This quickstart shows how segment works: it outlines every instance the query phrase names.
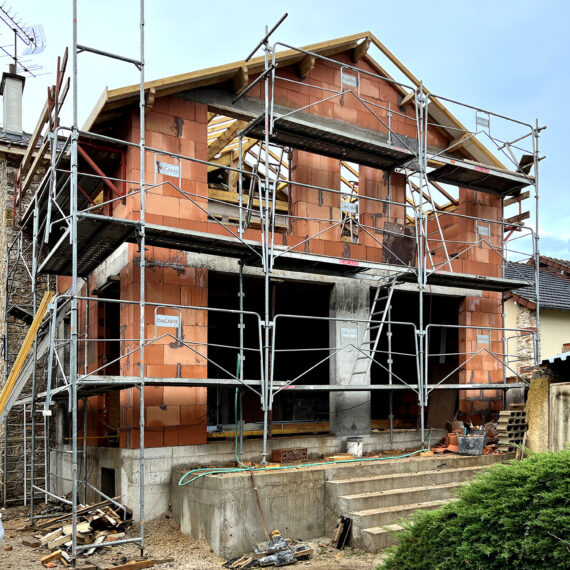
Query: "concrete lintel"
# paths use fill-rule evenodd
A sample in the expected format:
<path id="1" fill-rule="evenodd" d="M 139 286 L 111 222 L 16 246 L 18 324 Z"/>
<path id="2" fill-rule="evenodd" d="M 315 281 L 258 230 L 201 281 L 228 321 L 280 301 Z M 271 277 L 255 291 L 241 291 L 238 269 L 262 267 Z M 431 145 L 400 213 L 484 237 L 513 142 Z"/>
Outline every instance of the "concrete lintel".
<path id="1" fill-rule="evenodd" d="M 453 287 L 437 285 L 427 285 L 425 292 L 428 294 L 456 297 L 463 297 L 467 296 L 474 297 L 483 297 L 483 290 L 469 289 L 458 287 Z M 419 292 L 419 288 L 418 284 L 412 283 L 403 283 L 396 286 L 396 291 L 409 292 Z"/>
<path id="2" fill-rule="evenodd" d="M 239 264 L 238 260 L 234 258 L 224 257 L 208 254 L 194 253 L 187 253 L 187 264 L 191 266 L 198 267 L 214 271 L 239 274 Z M 295 271 L 279 269 L 272 269 L 271 278 L 276 278 L 300 281 L 317 282 L 333 284 L 340 283 L 348 283 L 354 281 L 354 277 L 342 277 L 333 275 Z M 262 268 L 246 265 L 243 269 L 244 275 L 262 277 L 264 276 Z"/>

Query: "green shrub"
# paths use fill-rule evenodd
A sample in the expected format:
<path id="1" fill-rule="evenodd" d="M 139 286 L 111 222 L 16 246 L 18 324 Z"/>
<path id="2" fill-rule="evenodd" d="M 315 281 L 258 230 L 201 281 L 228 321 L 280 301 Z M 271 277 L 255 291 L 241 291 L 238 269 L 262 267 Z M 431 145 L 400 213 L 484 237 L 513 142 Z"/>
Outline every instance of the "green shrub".
<path id="1" fill-rule="evenodd" d="M 570 449 L 556 453 L 540 453 L 523 460 L 497 465 L 484 472 L 459 490 L 459 500 L 432 511 L 418 511 L 410 524 L 401 532 L 398 544 L 380 567 L 387 570 L 440 570 L 464 568 L 477 569 L 552 569 L 570 568 Z"/>

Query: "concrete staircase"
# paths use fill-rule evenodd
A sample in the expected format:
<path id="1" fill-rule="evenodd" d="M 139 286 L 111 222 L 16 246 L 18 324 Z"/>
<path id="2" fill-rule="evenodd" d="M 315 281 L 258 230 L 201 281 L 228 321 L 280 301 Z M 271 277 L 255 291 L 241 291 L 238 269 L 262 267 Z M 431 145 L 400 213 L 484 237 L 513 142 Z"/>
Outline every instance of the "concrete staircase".
<path id="1" fill-rule="evenodd" d="M 394 543 L 397 538 L 392 534 L 402 528 L 398 523 L 404 518 L 409 518 L 417 509 L 431 510 L 454 500 L 455 490 L 464 482 L 472 478 L 483 468 L 511 457 L 511 455 L 492 455 L 477 457 L 446 455 L 433 457 L 402 459 L 359 464 L 350 470 L 350 478 L 346 478 L 347 471 L 326 482 L 326 508 L 325 513 L 327 534 L 332 531 L 340 514 L 352 518 L 351 542 L 352 546 L 374 553 Z"/>

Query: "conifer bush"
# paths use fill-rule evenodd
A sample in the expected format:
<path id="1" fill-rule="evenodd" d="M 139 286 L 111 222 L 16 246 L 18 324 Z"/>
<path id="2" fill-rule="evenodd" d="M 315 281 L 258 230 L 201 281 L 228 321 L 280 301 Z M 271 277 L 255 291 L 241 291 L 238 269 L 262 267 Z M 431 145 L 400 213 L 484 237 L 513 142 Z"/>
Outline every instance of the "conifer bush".
<path id="1" fill-rule="evenodd" d="M 477 476 L 473 481 L 459 489 L 459 500 L 432 511 L 417 511 L 413 519 L 398 536 L 399 540 L 379 569 L 390 570 L 442 570 L 463 568 L 476 569 L 553 569 L 570 568 L 570 448 L 557 453 L 537 453 L 521 461 L 512 461 L 494 466 Z"/>

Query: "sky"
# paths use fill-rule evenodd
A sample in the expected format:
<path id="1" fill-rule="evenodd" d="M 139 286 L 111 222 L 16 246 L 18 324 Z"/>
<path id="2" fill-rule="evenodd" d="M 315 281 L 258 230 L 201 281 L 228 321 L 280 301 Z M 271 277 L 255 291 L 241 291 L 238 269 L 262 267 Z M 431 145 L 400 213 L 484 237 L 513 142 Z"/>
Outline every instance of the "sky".
<path id="1" fill-rule="evenodd" d="M 532 124 L 537 120 L 548 128 L 541 133 L 540 198 L 541 254 L 570 259 L 570 195 L 564 170 L 568 163 L 570 119 L 563 102 L 570 91 L 570 57 L 567 43 L 570 2 L 563 0 L 448 1 L 444 0 L 389 2 L 382 0 L 321 1 L 301 0 L 263 2 L 239 1 L 145 0 L 145 77 L 149 80 L 244 59 L 263 36 L 265 24 L 271 27 L 286 11 L 289 15 L 272 40 L 299 46 L 371 30 L 432 92 Z M 25 58 L 29 63 L 42 66 L 38 76 L 27 78 L 24 93 L 24 129 L 31 133 L 46 99 L 47 87 L 55 81 L 56 60 L 72 42 L 72 0 L 5 0 L 25 25 L 42 25 L 48 45 L 43 53 Z M 139 55 L 139 0 L 78 0 L 78 43 L 137 59 Z M 80 127 L 104 89 L 137 83 L 140 75 L 133 65 L 85 53 L 79 55 L 79 121 Z M 492 119 L 492 135 L 511 141 L 524 131 Z M 470 129 L 475 127 L 475 112 L 451 104 L 450 108 Z M 13 41 L 10 30 L 0 22 L 3 46 Z M 62 122 L 71 121 L 69 97 Z M 381 53 L 370 52 L 383 65 Z M 7 69 L 7 57 L 0 64 Z M 526 224 L 534 228 L 533 219 Z"/>

